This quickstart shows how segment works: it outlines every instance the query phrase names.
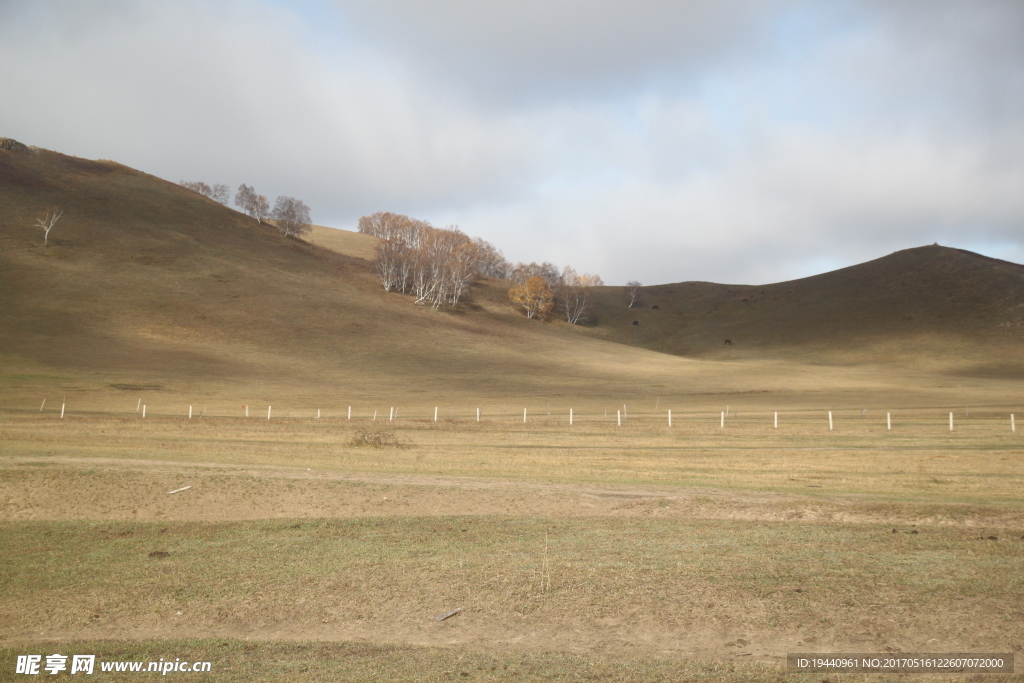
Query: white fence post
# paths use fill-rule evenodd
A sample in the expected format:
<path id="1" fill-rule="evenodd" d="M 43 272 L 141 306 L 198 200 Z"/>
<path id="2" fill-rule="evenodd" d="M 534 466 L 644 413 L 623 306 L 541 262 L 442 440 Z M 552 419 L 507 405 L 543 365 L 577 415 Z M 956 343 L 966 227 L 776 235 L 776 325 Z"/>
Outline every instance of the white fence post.
<path id="1" fill-rule="evenodd" d="M 476 415 L 478 424 L 481 420 L 481 409 L 478 407 L 476 410 Z"/>
<path id="2" fill-rule="evenodd" d="M 622 415 L 621 414 L 621 410 L 617 410 L 617 425 L 621 427 L 621 419 Z"/>
<path id="3" fill-rule="evenodd" d="M 318 407 L 317 412 L 317 419 L 319 419 L 321 414 L 320 415 L 320 410 Z"/>
<path id="4" fill-rule="evenodd" d="M 348 420 L 351 420 L 351 410 L 352 410 L 351 406 L 348 406 L 347 417 Z"/>
<path id="5" fill-rule="evenodd" d="M 144 403 L 142 406 L 142 418 L 145 418 L 146 414 L 146 406 Z"/>
<path id="6" fill-rule="evenodd" d="M 527 410 L 528 409 L 524 408 L 523 413 L 523 423 L 525 424 L 527 421 Z"/>
<path id="7" fill-rule="evenodd" d="M 394 407 L 391 407 L 390 409 L 389 418 L 389 422 L 392 421 L 393 421 L 394 415 Z"/>
<path id="8" fill-rule="evenodd" d="M 724 428 L 724 420 L 726 413 L 726 411 L 721 411 L 720 428 Z"/>
<path id="9" fill-rule="evenodd" d="M 245 413 L 245 417 L 248 418 L 249 416 L 248 406 L 246 404 L 244 407 Z"/>
<path id="10" fill-rule="evenodd" d="M 668 426 L 671 427 L 672 425 L 672 412 L 670 408 L 667 412 L 668 414 Z"/>
<path id="11" fill-rule="evenodd" d="M 44 407 L 45 407 L 46 399 L 44 398 L 41 405 L 40 412 L 42 412 Z"/>
<path id="12" fill-rule="evenodd" d="M 271 406 L 268 406 L 267 420 L 269 421 L 271 418 Z"/>
<path id="13" fill-rule="evenodd" d="M 829 427 L 830 431 L 833 430 L 833 422 L 832 411 L 828 411 Z"/>
<path id="14" fill-rule="evenodd" d="M 954 427 L 953 420 L 953 412 L 949 412 L 949 431 L 953 431 Z"/>
<path id="15" fill-rule="evenodd" d="M 138 400 L 137 405 L 136 412 L 139 412 L 141 405 L 141 396 Z"/>
<path id="16" fill-rule="evenodd" d="M 66 400 L 64 401 L 62 401 L 61 418 L 62 419 L 63 419 L 65 410 Z"/>
<path id="17" fill-rule="evenodd" d="M 1011 432 L 1015 432 L 1015 418 L 1014 414 L 1011 414 L 1010 417 L 1011 428 Z"/>
<path id="18" fill-rule="evenodd" d="M 891 430 L 891 413 L 887 411 L 887 430 Z"/>
<path id="19" fill-rule="evenodd" d="M 438 420 L 438 408 L 439 407 L 435 406 L 434 415 L 434 419 L 432 420 L 436 423 Z"/>
<path id="20" fill-rule="evenodd" d="M 774 428 L 777 429 L 778 427 L 778 414 L 777 410 L 774 414 Z"/>
<path id="21" fill-rule="evenodd" d="M 189 419 L 191 419 L 193 410 L 191 409 L 193 408 L 190 404 L 189 409 L 189 416 L 188 414 Z"/>
<path id="22" fill-rule="evenodd" d="M 574 409 L 570 408 L 569 415 L 569 425 L 572 426 L 573 422 L 573 410 Z"/>

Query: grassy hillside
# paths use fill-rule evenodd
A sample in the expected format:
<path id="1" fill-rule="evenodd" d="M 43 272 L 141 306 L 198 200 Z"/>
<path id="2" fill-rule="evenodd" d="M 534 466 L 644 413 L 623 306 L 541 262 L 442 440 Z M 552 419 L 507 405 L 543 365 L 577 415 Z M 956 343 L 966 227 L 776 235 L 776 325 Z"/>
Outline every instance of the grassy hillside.
<path id="1" fill-rule="evenodd" d="M 599 292 L 593 332 L 600 337 L 674 354 L 715 358 L 798 357 L 837 361 L 862 360 L 881 362 L 925 356 L 947 356 L 949 361 L 975 365 L 973 372 L 1020 373 L 1024 364 L 1024 266 L 981 256 L 971 252 L 934 245 L 901 251 L 863 264 L 799 280 L 759 286 L 687 282 L 644 287 L 634 308 L 627 308 L 628 296 L 618 288 L 605 288 Z"/>
<path id="2" fill-rule="evenodd" d="M 15 147 L 0 153 L 0 286 L 5 295 L 0 315 L 0 344 L 7 385 L 114 386 L 210 387 L 219 383 L 245 382 L 279 396 L 283 386 L 294 395 L 430 392 L 444 394 L 534 393 L 551 384 L 568 389 L 597 380 L 633 386 L 684 362 L 637 349 L 625 352 L 620 346 L 564 334 L 557 325 L 528 321 L 508 304 L 504 282 L 479 282 L 459 310 L 434 310 L 414 305 L 408 296 L 384 292 L 367 257 L 367 237 L 316 229 L 311 243 L 287 239 L 271 228 L 181 187 L 112 162 L 83 160 L 44 150 Z M 51 205 L 65 210 L 46 247 L 34 221 Z"/>
<path id="3" fill-rule="evenodd" d="M 435 311 L 413 304 L 409 297 L 382 291 L 371 264 L 374 238 L 317 226 L 307 241 L 288 240 L 274 229 L 174 184 L 109 161 L 92 161 L 8 143 L 0 152 L 0 280 L 0 358 L 5 395 L 35 395 L 37 386 L 63 387 L 63 391 L 149 387 L 187 393 L 232 385 L 231 395 L 310 397 L 421 395 L 426 404 L 444 397 L 576 397 L 690 395 L 767 390 L 798 393 L 818 390 L 824 381 L 855 391 L 873 391 L 893 378 L 869 369 L 835 371 L 802 363 L 808 359 L 838 367 L 856 360 L 913 368 L 907 359 L 944 371 L 1006 377 L 1024 368 L 1019 340 L 1024 318 L 1024 267 L 942 247 L 924 247 L 814 278 L 760 287 L 685 282 L 644 288 L 636 308 L 628 308 L 623 288 L 600 288 L 593 323 L 584 327 L 526 320 L 506 299 L 507 283 L 486 279 L 476 284 L 460 309 Z M 51 205 L 65 210 L 46 247 L 35 221 Z M 914 389 L 927 390 L 928 382 L 915 379 Z"/>

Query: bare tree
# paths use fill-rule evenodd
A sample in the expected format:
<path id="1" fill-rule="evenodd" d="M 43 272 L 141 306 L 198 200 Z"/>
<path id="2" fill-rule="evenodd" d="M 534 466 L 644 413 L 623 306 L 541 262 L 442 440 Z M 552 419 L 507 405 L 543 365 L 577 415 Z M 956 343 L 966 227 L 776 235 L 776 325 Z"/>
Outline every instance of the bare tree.
<path id="1" fill-rule="evenodd" d="M 212 198 L 213 188 L 204 182 L 198 181 L 185 181 L 183 180 L 178 183 L 183 187 L 204 196 Z"/>
<path id="2" fill-rule="evenodd" d="M 235 198 L 235 204 L 245 213 L 256 219 L 259 224 L 270 214 L 270 209 L 269 202 L 266 196 L 257 194 L 252 187 L 243 184 L 238 187 Z"/>
<path id="3" fill-rule="evenodd" d="M 416 303 L 437 308 L 446 303 L 455 308 L 480 269 L 481 251 L 478 241 L 472 240 L 456 227 L 441 229 L 433 227 L 427 222 L 388 212 L 379 212 L 359 218 L 358 232 L 380 238 L 375 264 L 385 290 L 413 294 Z"/>
<path id="4" fill-rule="evenodd" d="M 204 182 L 198 181 L 187 181 L 181 180 L 179 185 L 220 203 L 224 205 L 228 205 L 230 198 L 230 191 L 227 185 L 218 183 L 211 186 Z"/>
<path id="5" fill-rule="evenodd" d="M 587 274 L 577 274 L 575 270 L 567 265 L 561 274 L 561 284 L 557 291 L 557 298 L 559 304 L 566 315 L 567 322 L 574 324 L 586 321 L 592 309 L 591 287 L 602 286 L 603 282 L 600 276 Z"/>
<path id="6" fill-rule="evenodd" d="M 476 272 L 480 275 L 502 279 L 508 279 L 512 271 L 512 266 L 505 258 L 501 251 L 492 244 L 481 238 L 474 238 L 473 242 L 477 250 L 477 257 Z"/>
<path id="7" fill-rule="evenodd" d="M 389 212 L 377 212 L 368 216 L 361 217 L 358 222 L 357 229 L 359 233 L 366 234 L 386 240 L 402 234 L 407 228 L 412 219 L 406 216 Z"/>
<path id="8" fill-rule="evenodd" d="M 295 198 L 286 196 L 279 196 L 276 200 L 272 215 L 278 227 L 286 237 L 298 238 L 307 233 L 311 230 L 310 208 L 303 202 Z"/>
<path id="9" fill-rule="evenodd" d="M 532 277 L 543 277 L 553 291 L 561 285 L 561 274 L 557 266 L 549 262 L 545 262 L 538 264 L 534 262 L 529 264 L 518 263 L 511 271 L 510 275 L 510 279 L 517 284 L 522 284 Z"/>
<path id="10" fill-rule="evenodd" d="M 630 299 L 628 308 L 632 308 L 636 301 L 642 284 L 639 281 L 633 280 L 626 283 Z"/>
<path id="11" fill-rule="evenodd" d="M 213 185 L 211 189 L 210 198 L 226 206 L 230 200 L 230 188 L 225 184 L 218 184 Z"/>
<path id="12" fill-rule="evenodd" d="M 39 227 L 44 231 L 44 247 L 48 245 L 48 235 L 62 215 L 64 211 L 54 208 L 48 208 L 44 216 L 37 219 L 36 224 Z"/>

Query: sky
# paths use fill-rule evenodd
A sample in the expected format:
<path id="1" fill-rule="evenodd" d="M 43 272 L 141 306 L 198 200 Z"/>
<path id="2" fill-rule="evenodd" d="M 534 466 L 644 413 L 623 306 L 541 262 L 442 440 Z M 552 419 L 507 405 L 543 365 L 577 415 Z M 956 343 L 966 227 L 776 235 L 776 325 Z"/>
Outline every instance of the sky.
<path id="1" fill-rule="evenodd" d="M 636 279 L 647 285 L 691 280 L 759 284 L 803 277 L 936 242 L 1024 264 L 1024 2 L 1017 0 L 190 0 L 160 1 L 0 0 L 0 136 L 81 157 L 111 159 L 166 179 L 253 185 L 261 194 L 297 196 L 311 206 L 314 223 L 353 230 L 360 215 L 394 211 L 490 240 L 512 261 L 546 261 L 602 276 L 609 285 Z"/>

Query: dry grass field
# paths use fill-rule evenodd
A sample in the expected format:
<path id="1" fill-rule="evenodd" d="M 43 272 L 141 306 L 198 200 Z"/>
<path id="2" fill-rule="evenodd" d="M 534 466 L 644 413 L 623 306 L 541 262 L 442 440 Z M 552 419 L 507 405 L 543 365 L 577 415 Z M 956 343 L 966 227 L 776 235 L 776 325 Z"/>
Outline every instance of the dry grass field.
<path id="1" fill-rule="evenodd" d="M 178 187 L 117 164 L 16 149 L 0 159 L 0 537 L 0 680 L 10 680 L 19 653 L 93 653 L 114 661 L 184 657 L 213 663 L 211 674 L 188 674 L 194 680 L 417 680 L 746 681 L 1021 680 L 1021 675 L 823 675 L 786 672 L 787 652 L 1021 652 L 1024 644 L 1024 425 L 1011 432 L 1010 416 L 1024 417 L 1018 311 L 1024 289 L 1021 267 L 931 246 L 805 281 L 760 287 L 685 283 L 644 288 L 640 307 L 626 308 L 621 287 L 600 289 L 594 321 L 583 327 L 527 320 L 508 303 L 505 282 L 483 280 L 458 310 L 430 311 L 380 289 L 372 271 L 373 238 L 319 227 L 302 243 Z M 66 209 L 46 248 L 30 225 L 49 204 Z"/>

